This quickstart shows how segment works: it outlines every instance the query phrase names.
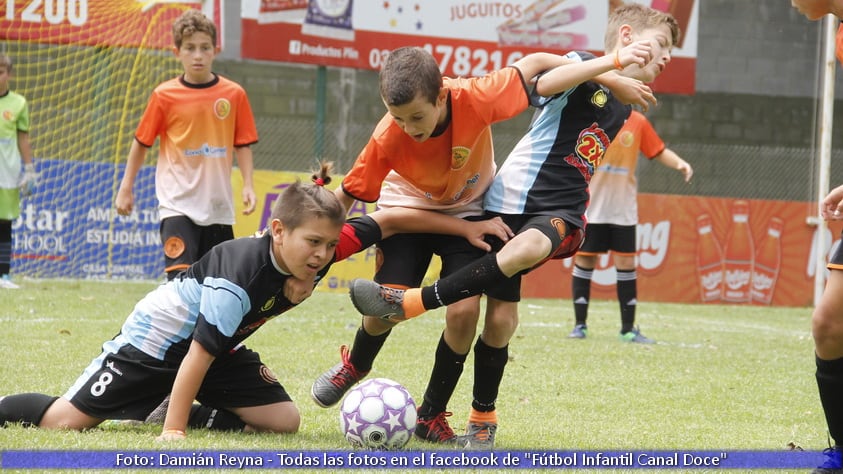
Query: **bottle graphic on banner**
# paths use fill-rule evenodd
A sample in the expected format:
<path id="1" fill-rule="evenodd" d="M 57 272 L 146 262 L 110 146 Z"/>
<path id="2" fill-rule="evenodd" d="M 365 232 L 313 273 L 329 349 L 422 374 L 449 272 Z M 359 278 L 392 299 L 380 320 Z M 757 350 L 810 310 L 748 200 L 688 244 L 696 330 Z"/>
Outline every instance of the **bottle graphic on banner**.
<path id="1" fill-rule="evenodd" d="M 721 297 L 723 280 L 723 251 L 713 232 L 711 217 L 707 214 L 703 214 L 697 217 L 697 225 L 698 235 L 696 260 L 701 302 L 719 301 Z"/>
<path id="2" fill-rule="evenodd" d="M 751 295 L 753 301 L 763 304 L 771 304 L 781 264 L 781 236 L 783 228 L 783 221 L 775 216 L 769 220 L 767 233 L 760 245 L 755 256 L 753 270 Z"/>
<path id="3" fill-rule="evenodd" d="M 728 302 L 751 302 L 751 283 L 754 253 L 753 240 L 749 223 L 749 202 L 742 200 L 733 202 L 731 228 L 724 249 L 724 281 L 722 299 Z"/>

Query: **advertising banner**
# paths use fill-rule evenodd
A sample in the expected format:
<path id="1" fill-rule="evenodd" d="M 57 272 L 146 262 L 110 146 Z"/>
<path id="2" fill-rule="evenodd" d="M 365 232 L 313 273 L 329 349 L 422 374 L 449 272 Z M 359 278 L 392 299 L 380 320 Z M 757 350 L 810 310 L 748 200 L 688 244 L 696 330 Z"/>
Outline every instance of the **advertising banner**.
<path id="1" fill-rule="evenodd" d="M 786 306 L 812 306 L 814 277 L 827 269 L 815 267 L 816 254 L 829 255 L 839 244 L 842 224 L 836 222 L 825 231 L 824 242 L 832 242 L 831 248 L 820 247 L 817 228 L 806 223 L 806 217 L 817 213 L 813 204 L 802 202 L 682 196 L 640 193 L 637 267 L 639 300 L 664 302 L 750 304 Z M 140 168 L 135 187 L 135 212 L 129 216 L 118 216 L 112 202 L 124 165 L 42 159 L 36 163 L 42 178 L 36 193 L 22 201 L 22 215 L 13 222 L 13 248 L 12 273 L 21 276 L 99 279 L 163 279 L 163 252 L 161 248 L 153 165 Z M 242 182 L 237 169 L 232 176 L 237 214 L 235 237 L 249 236 L 268 226 L 271 209 L 281 192 L 295 180 L 309 181 L 310 174 L 256 170 L 254 176 L 258 207 L 252 215 L 243 215 L 239 198 Z M 521 291 L 524 298 L 570 298 L 572 260 L 550 260 L 525 276 Z M 318 289 L 345 293 L 353 278 L 373 278 L 376 255 L 372 247 L 334 265 Z M 601 256 L 593 274 L 592 298 L 615 299 L 615 272 L 611 254 Z M 361 216 L 374 211 L 376 205 L 357 202 L 348 217 Z M 426 280 L 435 280 L 440 265 L 435 260 Z M 329 187 L 339 185 L 339 175 Z"/>
<path id="2" fill-rule="evenodd" d="M 817 213 L 814 205 L 802 202 L 736 199 L 648 194 L 639 194 L 639 210 L 637 271 L 639 300 L 688 303 L 722 303 L 791 306 L 809 306 L 813 304 L 814 277 L 818 272 L 827 272 L 825 268 L 816 268 L 815 257 L 818 251 L 827 255 L 840 244 L 840 223 L 831 225 L 824 242 L 834 242 L 831 249 L 818 247 L 818 228 L 806 224 L 806 217 Z M 572 259 L 552 261 L 528 274 L 522 285 L 524 297 L 570 298 Z M 616 299 L 615 274 L 611 254 L 600 257 L 592 279 L 592 298 Z"/>
<path id="3" fill-rule="evenodd" d="M 124 167 L 111 164 L 48 159 L 37 159 L 36 165 L 41 178 L 35 193 L 21 201 L 21 216 L 12 224 L 13 244 L 12 274 L 40 277 L 60 277 L 106 279 L 142 279 L 163 277 L 164 258 L 159 235 L 159 221 L 154 190 L 154 167 L 142 167 L 138 174 L 134 191 L 136 212 L 129 216 L 119 216 L 113 206 L 113 197 Z"/>
<path id="4" fill-rule="evenodd" d="M 174 21 L 186 8 L 200 9 L 218 25 L 218 36 L 222 36 L 221 0 L 189 1 L 157 0 L 98 0 L 94 1 L 78 0 L 6 0 L 4 14 L 0 15 L 0 30 L 4 39 L 23 40 L 49 44 L 72 44 L 90 46 L 144 47 L 155 49 L 167 49 L 173 47 L 171 28 Z"/>
<path id="5" fill-rule="evenodd" d="M 369 2 L 349 0 L 244 0 L 242 16 L 242 58 L 378 70 L 389 51 L 402 46 L 419 46 L 428 49 L 440 63 L 440 68 L 446 76 L 480 76 L 513 63 L 525 54 L 540 51 L 563 53 L 573 50 L 589 51 L 601 56 L 605 50 L 604 37 L 609 11 L 619 2 L 607 0 L 514 0 L 507 2 L 481 2 L 461 0 L 445 0 L 433 2 L 394 0 L 387 2 Z M 698 3 L 693 0 L 632 0 L 674 14 L 682 30 L 681 39 L 674 49 L 672 63 L 653 85 L 655 91 L 661 93 L 693 94 L 697 48 Z"/>

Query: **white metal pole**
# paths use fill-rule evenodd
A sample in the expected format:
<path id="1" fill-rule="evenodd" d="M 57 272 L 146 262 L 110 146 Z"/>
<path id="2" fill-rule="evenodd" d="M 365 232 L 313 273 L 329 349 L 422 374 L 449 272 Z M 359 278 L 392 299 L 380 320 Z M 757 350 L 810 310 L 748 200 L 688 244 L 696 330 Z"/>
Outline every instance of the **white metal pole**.
<path id="1" fill-rule="evenodd" d="M 833 15 L 826 15 L 822 24 L 823 52 L 821 68 L 822 78 L 820 88 L 819 129 L 819 137 L 818 144 L 819 150 L 817 190 L 817 216 L 822 202 L 829 191 L 831 150 L 833 118 L 835 73 L 836 69 L 835 52 L 835 36 L 839 20 Z M 826 254 L 830 244 L 827 240 L 827 225 L 822 219 L 818 219 L 817 236 L 816 269 L 814 291 L 814 305 L 818 305 L 824 289 L 825 283 Z"/>

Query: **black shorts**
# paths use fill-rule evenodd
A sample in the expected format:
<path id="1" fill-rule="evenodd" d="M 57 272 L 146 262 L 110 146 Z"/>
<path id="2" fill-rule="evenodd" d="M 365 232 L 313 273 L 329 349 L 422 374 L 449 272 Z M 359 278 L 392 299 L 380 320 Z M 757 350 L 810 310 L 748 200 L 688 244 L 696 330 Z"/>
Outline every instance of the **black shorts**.
<path id="1" fill-rule="evenodd" d="M 433 256 L 438 255 L 442 261 L 440 277 L 447 276 L 486 254 L 483 250 L 475 247 L 463 237 L 438 234 L 396 234 L 376 244 L 376 258 L 377 266 L 374 280 L 382 285 L 402 287 L 420 287 Z"/>
<path id="2" fill-rule="evenodd" d="M 518 234 L 530 229 L 537 229 L 551 240 L 551 252 L 547 258 L 530 269 L 522 271 L 498 285 L 487 289 L 486 295 L 503 301 L 514 302 L 520 301 L 521 276 L 527 273 L 552 258 L 562 258 L 572 255 L 582 242 L 582 233 L 580 229 L 556 216 L 544 215 L 500 215 L 488 212 L 486 217 L 501 217 L 514 233 Z M 504 243 L 495 237 L 487 237 L 495 251 L 503 247 Z"/>
<path id="3" fill-rule="evenodd" d="M 593 224 L 589 223 L 586 228 L 585 239 L 579 252 L 578 253 L 585 255 L 594 255 L 604 253 L 611 251 L 619 254 L 634 255 L 637 253 L 636 232 L 637 225 Z"/>
<path id="4" fill-rule="evenodd" d="M 104 419 L 144 419 L 170 393 L 179 365 L 162 361 L 147 355 L 129 344 L 119 345 L 120 336 L 104 345 L 104 352 L 91 362 L 74 384 L 64 395 L 74 406 L 87 415 Z M 290 396 L 268 368 L 262 363 L 259 354 L 243 346 L 215 359 L 204 379 L 196 398 L 202 405 L 219 409 L 258 406 L 291 400 Z"/>
<path id="5" fill-rule="evenodd" d="M 833 253 L 830 257 L 827 266 L 828 269 L 843 270 L 843 239 L 840 244 L 837 245 Z M 843 233 L 840 235 L 843 236 Z"/>
<path id="6" fill-rule="evenodd" d="M 217 224 L 202 226 L 196 224 L 186 216 L 175 216 L 162 219 L 160 226 L 160 235 L 165 257 L 165 272 L 174 275 L 178 272 L 186 269 L 217 244 L 234 238 L 233 228 L 231 225 Z"/>

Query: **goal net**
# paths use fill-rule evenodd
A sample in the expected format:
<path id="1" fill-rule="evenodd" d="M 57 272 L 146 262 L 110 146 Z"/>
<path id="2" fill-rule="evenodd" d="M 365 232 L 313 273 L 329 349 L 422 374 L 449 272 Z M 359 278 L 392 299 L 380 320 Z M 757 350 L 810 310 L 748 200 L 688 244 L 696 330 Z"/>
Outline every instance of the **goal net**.
<path id="1" fill-rule="evenodd" d="M 163 274 L 163 258 L 158 231 L 157 202 L 154 195 L 154 166 L 143 166 L 135 183 L 135 212 L 129 217 L 117 216 L 113 204 L 135 129 L 152 89 L 159 83 L 181 73 L 180 63 L 173 57 L 171 23 L 187 8 L 202 8 L 200 3 L 142 2 L 130 0 L 9 0 L 0 23 L 2 50 L 14 62 L 10 89 L 27 97 L 30 110 L 30 136 L 40 181 L 35 193 L 21 201 L 21 217 L 13 223 L 12 273 L 16 276 L 94 278 L 160 278 Z M 157 144 L 147 157 L 152 165 L 157 156 Z"/>

